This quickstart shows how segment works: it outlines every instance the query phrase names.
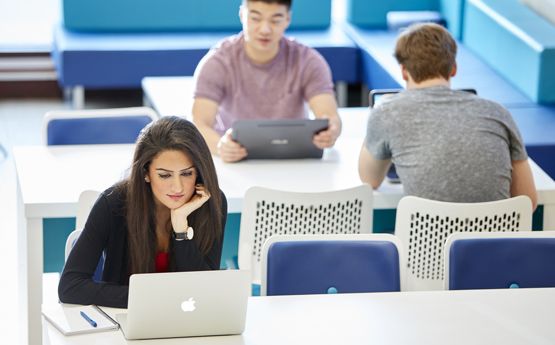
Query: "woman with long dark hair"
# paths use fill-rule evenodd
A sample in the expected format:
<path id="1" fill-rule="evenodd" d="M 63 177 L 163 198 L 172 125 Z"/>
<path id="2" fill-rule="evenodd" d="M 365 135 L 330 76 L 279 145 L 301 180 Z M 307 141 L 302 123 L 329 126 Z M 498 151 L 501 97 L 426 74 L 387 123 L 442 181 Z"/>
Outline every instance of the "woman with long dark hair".
<path id="1" fill-rule="evenodd" d="M 92 304 L 113 307 L 127 307 L 129 278 L 131 274 L 176 271 L 219 270 L 227 212 L 227 202 L 219 187 L 214 165 L 206 142 L 193 124 L 179 117 L 164 117 L 147 126 L 138 137 L 130 176 L 102 193 L 93 207 L 82 232 L 70 254 L 63 270 L 58 289 L 60 301 L 65 303 Z M 91 280 L 102 254 L 105 258 L 101 283 Z"/>

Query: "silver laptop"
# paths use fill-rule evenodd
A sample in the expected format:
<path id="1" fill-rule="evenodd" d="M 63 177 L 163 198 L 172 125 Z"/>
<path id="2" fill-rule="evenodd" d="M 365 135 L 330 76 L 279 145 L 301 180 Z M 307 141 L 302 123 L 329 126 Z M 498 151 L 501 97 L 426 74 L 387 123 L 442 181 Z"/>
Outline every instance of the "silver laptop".
<path id="1" fill-rule="evenodd" d="M 303 119 L 281 119 L 279 120 L 237 120 L 233 122 L 233 126 L 232 139 L 246 148 L 248 153 L 247 159 L 291 159 L 314 158 L 321 158 L 323 154 L 323 150 L 316 147 L 313 143 L 313 136 L 323 130 L 327 129 L 329 123 L 327 119 L 319 119 L 315 120 Z"/>
<path id="2" fill-rule="evenodd" d="M 146 339 L 241 334 L 245 328 L 247 304 L 251 289 L 251 272 L 244 270 L 219 270 L 213 271 L 136 274 L 130 277 L 128 304 L 127 313 L 116 315 L 126 339 Z"/>

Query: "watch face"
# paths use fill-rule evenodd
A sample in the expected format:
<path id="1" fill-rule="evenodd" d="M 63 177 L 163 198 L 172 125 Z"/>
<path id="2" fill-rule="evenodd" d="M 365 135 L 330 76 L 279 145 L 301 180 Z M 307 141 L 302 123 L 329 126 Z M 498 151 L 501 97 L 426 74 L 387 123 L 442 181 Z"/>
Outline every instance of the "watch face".
<path id="1" fill-rule="evenodd" d="M 194 235 L 194 231 L 192 227 L 189 227 L 187 230 L 187 239 L 190 240 L 192 239 Z"/>

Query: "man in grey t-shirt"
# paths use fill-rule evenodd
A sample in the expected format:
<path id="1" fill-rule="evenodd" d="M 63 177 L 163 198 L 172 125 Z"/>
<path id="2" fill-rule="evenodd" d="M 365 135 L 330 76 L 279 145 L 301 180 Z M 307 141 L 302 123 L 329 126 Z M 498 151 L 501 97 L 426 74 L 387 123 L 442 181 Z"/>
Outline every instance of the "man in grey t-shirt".
<path id="1" fill-rule="evenodd" d="M 407 194 L 435 200 L 455 202 L 481 202 L 498 200 L 520 195 L 529 195 L 535 209 L 537 202 L 537 196 L 531 171 L 520 133 L 508 110 L 496 103 L 467 92 L 450 89 L 450 78 L 456 75 L 457 66 L 455 61 L 457 46 L 449 32 L 438 24 L 413 24 L 399 36 L 395 50 L 395 55 L 401 67 L 403 78 L 407 83 L 407 89 L 385 99 L 374 107 L 369 120 L 367 136 L 361 151 L 359 161 L 359 173 L 362 181 L 378 189 L 393 161 Z"/>

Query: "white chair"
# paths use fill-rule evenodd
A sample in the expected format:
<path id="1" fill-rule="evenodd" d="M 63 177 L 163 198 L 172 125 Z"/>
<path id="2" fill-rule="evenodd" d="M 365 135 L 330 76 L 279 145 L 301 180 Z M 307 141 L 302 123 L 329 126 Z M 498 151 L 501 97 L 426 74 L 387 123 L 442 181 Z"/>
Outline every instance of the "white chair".
<path id="1" fill-rule="evenodd" d="M 86 190 L 81 193 L 78 199 L 77 207 L 76 226 L 76 230 L 70 233 L 66 241 L 65 250 L 65 260 L 67 261 L 69 254 L 73 247 L 75 242 L 79 237 L 85 224 L 89 214 L 100 193 L 99 191 L 90 190 Z M 99 264 L 93 277 L 93 280 L 97 281 L 101 280 L 102 271 L 104 260 L 103 255 L 100 260 Z"/>
<path id="2" fill-rule="evenodd" d="M 151 108 L 147 107 L 132 107 L 130 108 L 100 109 L 76 110 L 67 110 L 51 111 L 46 114 L 42 125 L 43 141 L 43 145 L 67 145 L 100 144 L 134 143 L 141 130 L 149 123 L 155 120 L 160 116 Z"/>
<path id="3" fill-rule="evenodd" d="M 76 229 L 83 229 L 89 214 L 94 204 L 100 195 L 100 191 L 90 190 L 86 190 L 81 193 L 78 199 L 77 206 L 76 225 Z"/>
<path id="4" fill-rule="evenodd" d="M 405 287 L 405 266 L 402 245 L 398 238 L 389 234 L 350 234 L 348 235 L 279 235 L 270 237 L 264 244 L 262 258 L 261 295 L 308 294 L 337 293 L 378 292 L 403 291 Z"/>
<path id="5" fill-rule="evenodd" d="M 66 260 L 75 242 L 79 236 L 85 224 L 89 214 L 100 193 L 99 191 L 90 190 L 86 190 L 81 193 L 78 199 L 77 205 L 76 228 L 68 237 L 66 241 L 65 252 L 65 258 Z"/>
<path id="6" fill-rule="evenodd" d="M 73 247 L 75 242 L 79 237 L 82 231 L 82 229 L 77 229 L 72 232 L 71 232 L 66 241 L 65 248 L 65 260 L 67 261 L 69 254 Z"/>
<path id="7" fill-rule="evenodd" d="M 240 230 L 238 256 L 238 264 L 240 269 L 251 270 L 254 284 L 260 284 L 261 278 L 261 261 L 264 242 L 273 235 L 304 235 L 327 234 L 359 234 L 372 232 L 373 206 L 373 189 L 365 184 L 354 188 L 337 191 L 318 193 L 304 193 L 280 191 L 259 187 L 253 187 L 247 190 L 243 202 Z"/>
<path id="8" fill-rule="evenodd" d="M 442 290 L 444 278 L 442 251 L 447 237 L 456 232 L 480 232 L 531 231 L 532 225 L 532 204 L 529 198 L 525 196 L 521 196 L 499 201 L 479 203 L 455 203 L 435 201 L 412 196 L 407 196 L 402 198 L 397 207 L 395 234 L 401 241 L 403 245 L 407 262 L 407 290 L 411 291 L 430 290 Z"/>

